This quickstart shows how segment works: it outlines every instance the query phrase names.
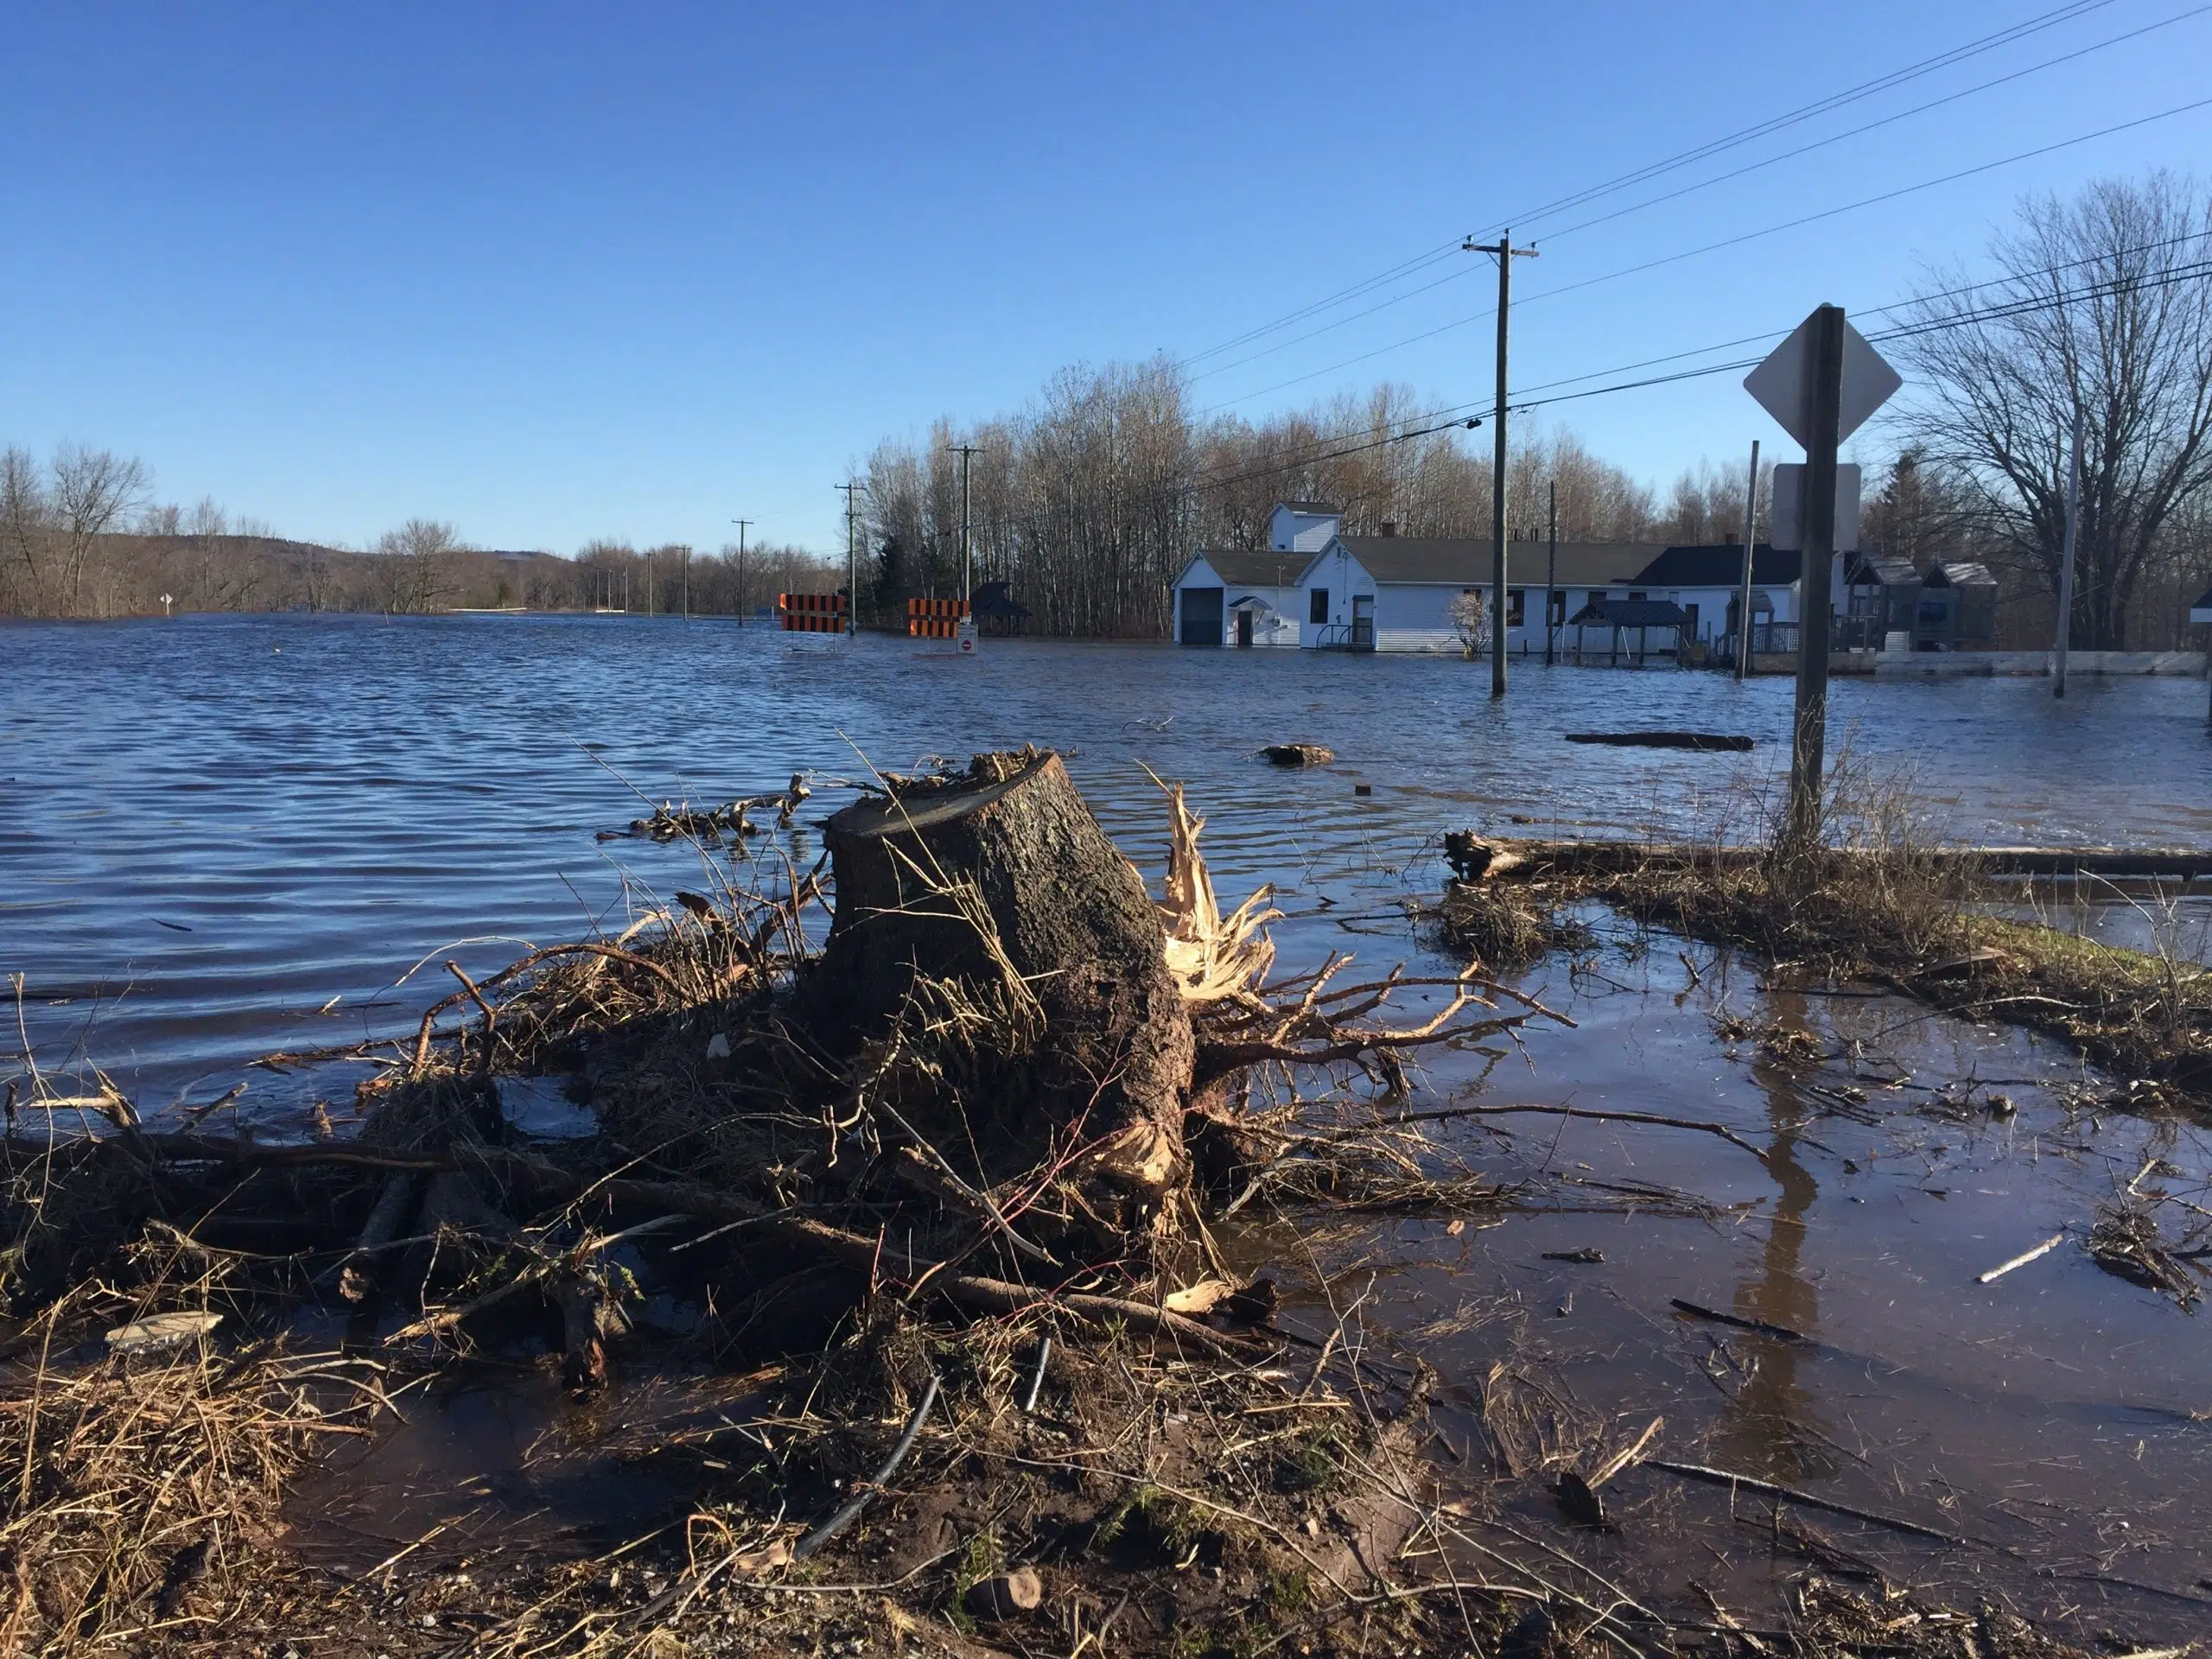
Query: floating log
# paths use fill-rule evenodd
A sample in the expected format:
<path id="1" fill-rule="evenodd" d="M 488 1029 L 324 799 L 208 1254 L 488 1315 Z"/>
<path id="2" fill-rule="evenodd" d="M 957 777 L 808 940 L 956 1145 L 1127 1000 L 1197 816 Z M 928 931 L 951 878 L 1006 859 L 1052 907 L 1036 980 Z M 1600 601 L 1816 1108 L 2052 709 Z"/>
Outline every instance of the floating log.
<path id="1" fill-rule="evenodd" d="M 1565 734 L 1565 741 L 1573 743 L 1684 750 L 1698 752 L 1747 752 L 1754 748 L 1754 741 L 1747 735 L 1658 730 L 1616 733 L 1572 733 Z"/>
<path id="2" fill-rule="evenodd" d="M 1299 768 L 1327 765 L 1335 759 L 1333 751 L 1324 746 L 1305 743 L 1289 743 L 1266 746 L 1260 753 L 1273 765 L 1287 768 Z"/>
<path id="3" fill-rule="evenodd" d="M 1493 838 L 1452 831 L 1446 836 L 1447 858 L 1461 880 L 1491 880 L 1510 872 L 1523 879 L 1554 874 L 1611 874 L 1667 865 L 1709 870 L 1757 868 L 1772 856 L 1768 848 L 1690 842 Z M 2212 849 L 1991 846 L 1932 848 L 1914 852 L 1914 858 L 1937 866 L 1960 866 L 1991 877 L 2212 879 Z M 1840 848 L 1830 851 L 1838 858 L 1890 856 L 1885 852 Z"/>
<path id="4" fill-rule="evenodd" d="M 920 997 L 944 1012 L 948 998 L 1006 1027 L 991 1041 L 1020 1066 L 1020 1087 L 969 1091 L 969 1111 L 998 1120 L 947 1126 L 952 1143 L 980 1147 L 993 1179 L 1085 1148 L 1068 1173 L 1084 1209 L 1106 1229 L 1142 1233 L 1165 1225 L 1168 1195 L 1188 1180 L 1182 1125 L 1196 1055 L 1189 1011 L 1166 963 L 1164 925 L 1140 874 L 1100 828 L 1056 753 L 1033 751 L 977 756 L 967 772 L 906 783 L 836 814 L 824 830 L 835 875 L 836 909 L 821 962 L 809 979 L 817 1010 L 864 1040 L 882 1040 Z"/>

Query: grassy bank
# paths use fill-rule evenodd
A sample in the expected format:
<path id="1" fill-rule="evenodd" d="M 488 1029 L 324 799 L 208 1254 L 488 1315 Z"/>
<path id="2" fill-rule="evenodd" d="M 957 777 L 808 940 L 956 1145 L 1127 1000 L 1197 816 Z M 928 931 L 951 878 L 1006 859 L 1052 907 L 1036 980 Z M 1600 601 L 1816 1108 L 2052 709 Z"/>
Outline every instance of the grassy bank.
<path id="1" fill-rule="evenodd" d="M 2031 910 L 2050 887 L 1988 877 L 1971 850 L 1947 845 L 1929 832 L 1909 796 L 1894 787 L 1853 787 L 1847 774 L 1823 845 L 1785 852 L 1776 837 L 1747 846 L 1717 834 L 1703 844 L 1577 846 L 1455 835 L 1448 844 L 1456 874 L 1441 906 L 1446 936 L 1486 962 L 1508 963 L 1574 938 L 1574 906 L 1599 901 L 1643 922 L 1764 957 L 1787 976 L 1878 984 L 1967 1019 L 2019 1024 L 2063 1039 L 2123 1076 L 2212 1094 L 2212 971 L 2191 954 L 2170 901 L 2171 886 L 2099 884 L 2098 893 L 2137 907 L 2158 944 L 2148 951 L 2116 947 L 2000 911 Z"/>

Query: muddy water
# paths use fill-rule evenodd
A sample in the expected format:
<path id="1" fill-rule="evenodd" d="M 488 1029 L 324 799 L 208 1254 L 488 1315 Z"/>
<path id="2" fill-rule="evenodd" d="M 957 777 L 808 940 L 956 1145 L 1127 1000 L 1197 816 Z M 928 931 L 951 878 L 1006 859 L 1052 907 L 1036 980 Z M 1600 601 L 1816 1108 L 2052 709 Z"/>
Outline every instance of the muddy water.
<path id="1" fill-rule="evenodd" d="M 343 1074 L 246 1071 L 257 1054 L 410 1025 L 448 957 L 475 968 L 604 925 L 700 875 L 696 855 L 593 837 L 662 798 L 725 799 L 810 772 L 828 810 L 839 777 L 1027 741 L 1060 747 L 1101 816 L 1143 866 L 1159 863 L 1161 813 L 1139 760 L 1190 782 L 1224 894 L 1278 882 L 1287 967 L 1337 950 L 1440 969 L 1413 913 L 1441 884 L 1435 837 L 1449 827 L 1694 830 L 1772 787 L 1789 687 L 1668 671 L 1526 671 L 1502 709 L 1458 662 L 1008 645 L 968 663 L 894 641 L 794 641 L 751 630 L 601 620 L 251 620 L 9 632 L 0 700 L 0 969 L 25 974 L 24 1028 L 48 1071 L 103 1065 L 151 1111 L 250 1084 L 240 1108 L 275 1132 L 298 1128 L 318 1095 L 343 1103 Z M 1878 995 L 1799 996 L 1762 989 L 1757 966 L 1618 931 L 1585 962 L 1548 961 L 1528 981 L 1579 1028 L 1529 1030 L 1526 1051 L 1481 1077 L 1472 1056 L 1436 1056 L 1417 1080 L 1417 1109 L 1473 1098 L 1637 1109 L 1726 1122 L 1769 1154 L 1764 1163 L 1707 1135 L 1519 1116 L 1447 1132 L 1478 1167 L 1551 1193 L 1546 1212 L 1448 1232 L 1442 1221 L 1352 1224 L 1310 1258 L 1260 1221 L 1239 1249 L 1304 1287 L 1294 1315 L 1315 1332 L 1353 1294 L 1378 1352 L 1416 1351 L 1444 1373 L 1445 1457 L 1472 1446 L 1474 1400 L 1499 1362 L 1563 1379 L 1583 1421 L 1619 1441 L 1662 1414 L 1662 1449 L 2016 1550 L 1942 1550 L 1830 1515 L 1804 1519 L 1898 1577 L 1969 1599 L 1985 1583 L 2044 1611 L 2154 1633 L 2212 1625 L 2212 1607 L 2048 1573 L 2094 1571 L 2184 1592 L 2212 1573 L 2200 1524 L 2212 1398 L 2205 1321 L 2096 1269 L 2079 1246 L 2094 1210 L 2157 1151 L 2183 1173 L 2156 1179 L 2202 1205 L 2209 1158 L 2196 1138 L 2067 1103 L 2078 1065 L 2020 1033 L 1973 1029 Z M 1989 839 L 2212 844 L 2202 687 L 2160 681 L 2092 683 L 2059 706 L 2037 681 L 1837 686 L 1837 727 L 1883 766 L 1908 768 L 1952 832 Z M 318 1496 L 327 1547 L 364 1566 L 434 1527 L 602 1540 L 683 1494 L 621 1485 L 623 1427 L 696 1405 L 629 1386 L 579 1409 L 531 1375 L 484 1374 L 415 1404 L 409 1427 Z M 1798 1561 L 1775 1552 L 1767 1506 L 1639 1471 L 1611 1492 L 1622 1532 L 1570 1541 L 1540 1497 L 1516 1497 L 1515 1522 L 1640 1585 L 1699 1579 L 1749 1606 Z M 1760 741 L 1745 758 L 1576 747 L 1560 733 L 1632 726 L 1738 730 Z M 1333 746 L 1335 766 L 1286 775 L 1252 757 L 1282 738 Z M 1802 1332 L 1796 1344 L 1677 1313 L 1672 1298 Z M 1815 1058 L 1777 1056 L 1728 1020 L 1810 1032 Z M 1989 1287 L 1972 1276 L 2064 1229 L 2065 1246 Z M 2002 1118 L 1931 1091 L 1970 1077 L 2011 1097 Z M 1710 1209 L 1620 1201 L 1630 1182 L 1692 1195 Z M 554 1134 L 575 1128 L 552 1099 L 532 1107 Z"/>
<path id="2" fill-rule="evenodd" d="M 1756 964 L 1716 961 L 1709 949 L 1617 928 L 1581 972 L 1555 958 L 1527 982 L 1579 1029 L 1529 1029 L 1526 1067 L 1503 1066 L 1478 1088 L 1463 1064 L 1431 1065 L 1423 1101 L 1529 1102 L 1653 1113 L 1727 1125 L 1767 1154 L 1766 1163 L 1704 1134 L 1535 1116 L 1490 1120 L 1454 1137 L 1476 1167 L 1553 1194 L 1536 1211 L 1451 1234 L 1440 1218 L 1356 1229 L 1326 1251 L 1329 1296 L 1306 1296 L 1307 1329 L 1323 1331 L 1357 1296 L 1380 1353 L 1423 1357 L 1444 1375 L 1444 1433 L 1472 1452 L 1484 1380 L 1500 1365 L 1567 1392 L 1580 1430 L 1622 1446 L 1662 1416 L 1661 1456 L 1724 1468 L 1995 1546 L 1951 1548 L 1791 1505 L 1789 1516 L 1891 1575 L 1967 1605 L 1995 1595 L 2089 1636 L 2102 1626 L 2177 1636 L 2212 1628 L 2212 1541 L 2201 1518 L 2212 1481 L 2212 1329 L 2169 1300 L 2104 1273 L 2082 1248 L 2093 1216 L 2156 1155 L 2164 1162 L 2145 1185 L 2202 1207 L 2212 1185 L 2212 1146 L 2197 1128 L 2161 1129 L 2098 1106 L 2109 1089 L 2060 1048 L 2014 1031 L 1975 1028 L 1883 995 L 1808 995 L 1764 988 Z M 1516 1522 L 1660 1600 L 1694 1578 L 1738 1607 L 1764 1608 L 1804 1556 L 1773 1548 L 1770 1502 L 1640 1471 L 1618 1483 L 1613 1537 L 1570 1531 L 1551 1503 L 1519 1488 Z M 1695 1195 L 1715 1207 L 1704 1216 L 1620 1197 L 1631 1183 Z M 1681 1313 L 1676 1300 L 1802 1333 L 1788 1341 Z M 2061 1248 L 1985 1287 L 1975 1277 L 2063 1231 Z M 2082 1577 L 2098 1573 L 2200 1598 L 2185 1601 Z M 1763 1042 L 1745 1025 L 1802 1035 Z M 2199 1218 L 2165 1205 L 2169 1227 Z M 1546 1259 L 1592 1249 L 1599 1263 Z"/>

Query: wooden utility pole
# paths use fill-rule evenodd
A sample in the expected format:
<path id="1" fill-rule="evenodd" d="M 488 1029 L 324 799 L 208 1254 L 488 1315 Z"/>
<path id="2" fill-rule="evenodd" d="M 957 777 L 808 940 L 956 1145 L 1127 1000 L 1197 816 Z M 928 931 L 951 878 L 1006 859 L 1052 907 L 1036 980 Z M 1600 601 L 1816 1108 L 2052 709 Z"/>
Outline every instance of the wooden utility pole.
<path id="1" fill-rule="evenodd" d="M 730 520 L 740 528 L 741 536 L 736 569 L 736 600 L 738 625 L 742 627 L 746 613 L 746 597 L 744 576 L 747 529 L 753 521 L 741 518 Z"/>
<path id="2" fill-rule="evenodd" d="M 1826 696 L 1828 680 L 1836 488 L 1846 321 L 1842 308 L 1824 304 L 1815 313 L 1804 427 L 1808 441 L 1801 518 L 1800 649 L 1795 710 L 1790 789 L 1786 833 L 1788 846 L 1802 852 L 1817 844 L 1821 828 Z"/>
<path id="3" fill-rule="evenodd" d="M 848 524 L 848 638 L 856 637 L 857 607 L 857 563 L 855 541 L 855 492 L 865 486 L 855 481 L 849 481 L 835 487 L 843 492 L 847 497 L 846 512 Z"/>
<path id="4" fill-rule="evenodd" d="M 1495 245 L 1464 242 L 1462 250 L 1490 253 L 1497 258 L 1499 283 L 1497 317 L 1495 425 L 1493 438 L 1493 582 L 1492 587 L 1491 696 L 1500 699 L 1506 695 L 1507 543 L 1508 539 L 1507 436 L 1508 359 L 1511 257 L 1535 256 L 1535 249 L 1513 249 L 1508 230 Z"/>
<path id="5" fill-rule="evenodd" d="M 1760 442 L 1755 439 L 1751 448 L 1747 487 L 1744 535 L 1744 562 L 1738 594 L 1738 648 L 1735 677 L 1739 682 L 1748 678 L 1751 671 L 1753 592 L 1753 571 Z"/>
<path id="6" fill-rule="evenodd" d="M 972 564 L 970 528 L 970 462 L 974 454 L 982 452 L 982 447 L 964 443 L 954 448 L 962 459 L 961 479 L 961 599 L 972 607 Z"/>
<path id="7" fill-rule="evenodd" d="M 1556 481 L 1554 477 L 1548 484 L 1548 551 L 1544 616 L 1546 643 L 1545 663 L 1548 667 L 1554 665 L 1555 637 L 1554 620 L 1556 585 L 1556 557 L 1558 547 L 1556 497 Z"/>
<path id="8" fill-rule="evenodd" d="M 2074 411 L 2071 449 L 2054 666 L 2054 697 L 2063 699 L 2066 694 L 2072 603 L 2074 596 L 2078 535 L 2079 495 L 2082 468 L 2082 423 L 2081 403 L 2077 395 Z"/>

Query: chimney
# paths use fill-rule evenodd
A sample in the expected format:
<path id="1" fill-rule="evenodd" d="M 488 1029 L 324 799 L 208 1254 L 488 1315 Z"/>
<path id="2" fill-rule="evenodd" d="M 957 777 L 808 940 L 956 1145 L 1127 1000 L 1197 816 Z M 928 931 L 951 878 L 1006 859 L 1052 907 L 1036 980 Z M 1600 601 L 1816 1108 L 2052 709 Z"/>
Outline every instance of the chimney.
<path id="1" fill-rule="evenodd" d="M 1380 526 L 1380 535 L 1385 537 L 1394 537 L 1397 533 L 1397 522 L 1394 520 L 1383 520 Z"/>
<path id="2" fill-rule="evenodd" d="M 1726 532 L 1724 543 L 1730 546 L 1738 545 L 1738 534 L 1732 530 Z"/>

